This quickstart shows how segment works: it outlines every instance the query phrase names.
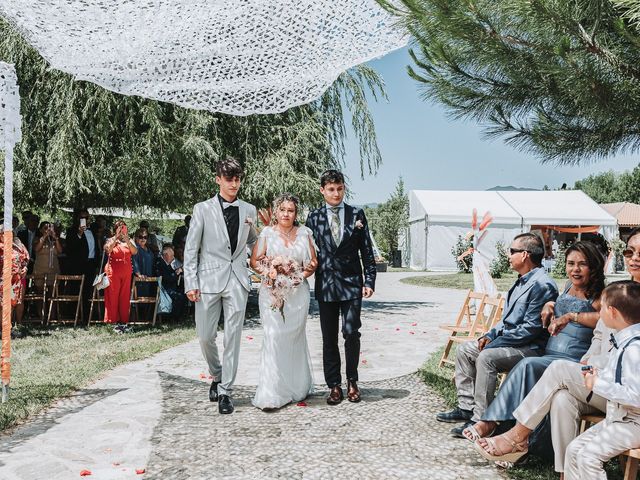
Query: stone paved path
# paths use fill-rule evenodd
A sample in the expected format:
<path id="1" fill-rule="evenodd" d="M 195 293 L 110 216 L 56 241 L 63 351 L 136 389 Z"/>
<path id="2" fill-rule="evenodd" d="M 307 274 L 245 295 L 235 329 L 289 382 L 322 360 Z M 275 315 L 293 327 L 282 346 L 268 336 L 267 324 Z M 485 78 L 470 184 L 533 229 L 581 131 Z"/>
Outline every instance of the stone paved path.
<path id="1" fill-rule="evenodd" d="M 116 368 L 100 380 L 71 396 L 0 440 L 0 479 L 77 479 L 84 468 L 90 470 L 95 479 L 258 479 L 330 479 L 348 476 L 360 479 L 396 478 L 437 479 L 500 479 L 496 469 L 479 458 L 466 441 L 451 439 L 447 433 L 451 426 L 434 421 L 434 414 L 444 407 L 440 399 L 413 374 L 429 355 L 442 344 L 444 337 L 437 324 L 450 320 L 465 293 L 460 291 L 422 288 L 402 284 L 398 281 L 408 273 L 380 274 L 376 296 L 364 304 L 361 377 L 364 399 L 359 405 L 346 402 L 334 408 L 326 405 L 321 369 L 321 340 L 315 308 L 309 320 L 308 335 L 318 392 L 307 400 L 307 406 L 290 405 L 274 413 L 263 413 L 250 405 L 255 386 L 262 333 L 258 325 L 248 326 L 243 341 L 235 398 L 236 414 L 221 417 L 207 399 L 208 383 L 196 341 L 170 349 L 153 357 Z M 145 475 L 136 474 L 136 469 L 145 469 Z"/>

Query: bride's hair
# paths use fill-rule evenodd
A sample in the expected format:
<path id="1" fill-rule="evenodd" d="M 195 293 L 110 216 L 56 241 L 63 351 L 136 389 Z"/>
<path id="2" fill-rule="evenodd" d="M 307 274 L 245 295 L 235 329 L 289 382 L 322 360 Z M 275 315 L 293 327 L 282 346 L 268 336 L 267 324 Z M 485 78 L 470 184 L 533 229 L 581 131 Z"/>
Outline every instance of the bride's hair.
<path id="1" fill-rule="evenodd" d="M 299 213 L 299 205 L 300 201 L 298 197 L 292 194 L 288 193 L 282 193 L 276 197 L 273 201 L 272 206 L 272 213 L 271 224 L 273 225 L 277 224 L 276 213 L 283 202 L 292 202 L 295 208 L 296 219 L 294 221 L 294 225 L 298 227 L 299 223 L 297 220 L 297 217 Z"/>

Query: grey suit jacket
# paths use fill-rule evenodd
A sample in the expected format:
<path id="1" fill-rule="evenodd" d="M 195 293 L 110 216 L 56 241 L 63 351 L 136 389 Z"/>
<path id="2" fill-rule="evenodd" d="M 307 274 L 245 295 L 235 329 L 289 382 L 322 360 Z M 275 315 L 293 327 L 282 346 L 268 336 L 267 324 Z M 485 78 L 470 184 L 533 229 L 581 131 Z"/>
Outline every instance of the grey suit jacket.
<path id="1" fill-rule="evenodd" d="M 238 243 L 235 251 L 232 256 L 230 242 L 220 202 L 217 195 L 212 198 L 194 206 L 192 217 L 184 251 L 184 283 L 186 292 L 197 289 L 202 293 L 216 294 L 222 292 L 227 284 L 231 275 L 235 275 L 246 290 L 250 290 L 251 286 L 247 264 L 247 246 L 252 246 L 258 238 L 255 228 L 257 217 L 256 207 L 239 199 L 239 220 Z"/>
<path id="2" fill-rule="evenodd" d="M 545 303 L 556 300 L 558 293 L 556 284 L 546 273 L 543 268 L 537 268 L 521 290 L 516 293 L 513 289 L 509 292 L 502 319 L 496 326 L 485 335 L 492 341 L 484 348 L 515 347 L 529 347 L 535 349 L 544 348 L 548 339 L 547 330 L 542 326 L 541 311 Z"/>

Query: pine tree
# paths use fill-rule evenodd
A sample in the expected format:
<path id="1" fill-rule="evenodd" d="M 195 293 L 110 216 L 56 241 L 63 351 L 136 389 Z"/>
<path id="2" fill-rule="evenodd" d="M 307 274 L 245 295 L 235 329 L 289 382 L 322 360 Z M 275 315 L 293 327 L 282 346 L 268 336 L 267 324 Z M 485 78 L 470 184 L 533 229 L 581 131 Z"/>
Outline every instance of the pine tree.
<path id="1" fill-rule="evenodd" d="M 422 84 L 425 99 L 445 105 L 451 117 L 475 120 L 485 126 L 487 137 L 502 137 L 510 144 L 538 155 L 545 161 L 574 164 L 624 151 L 636 151 L 640 145 L 640 32 L 637 27 L 640 11 L 639 0 L 399 0 L 401 7 L 395 7 L 384 0 L 379 0 L 400 17 L 415 39 L 411 54 L 414 64 L 408 67 L 409 75 Z"/>
<path id="2" fill-rule="evenodd" d="M 0 19 L 0 59 L 16 64 L 22 102 L 23 138 L 16 151 L 15 191 L 16 207 L 44 207 L 79 206 L 135 208 L 147 206 L 160 210 L 189 211 L 194 203 L 211 196 L 215 190 L 214 167 L 216 160 L 230 154 L 244 163 L 247 174 L 242 190 L 242 197 L 260 207 L 268 205 L 277 193 L 288 191 L 298 194 L 304 203 L 313 204 L 320 200 L 318 179 L 322 170 L 344 166 L 345 114 L 350 113 L 354 130 L 360 141 L 362 174 L 375 171 L 381 162 L 372 117 L 368 109 L 366 94 L 386 99 L 382 81 L 372 69 L 362 66 L 343 74 L 320 100 L 274 115 L 257 115 L 242 117 L 185 109 L 174 105 L 141 98 L 119 95 L 90 83 L 73 80 L 71 76 L 49 68 L 46 62 L 5 22 Z"/>

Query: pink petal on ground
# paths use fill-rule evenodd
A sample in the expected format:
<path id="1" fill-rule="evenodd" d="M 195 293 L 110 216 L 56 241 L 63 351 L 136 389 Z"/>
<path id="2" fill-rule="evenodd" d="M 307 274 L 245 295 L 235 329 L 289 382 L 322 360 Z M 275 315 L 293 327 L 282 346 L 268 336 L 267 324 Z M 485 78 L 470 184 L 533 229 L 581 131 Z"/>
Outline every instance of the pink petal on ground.
<path id="1" fill-rule="evenodd" d="M 409 331 L 410 334 L 413 335 L 416 333 L 413 331 Z"/>
<path id="2" fill-rule="evenodd" d="M 252 336 L 246 336 L 246 339 L 249 340 L 253 340 L 254 337 Z"/>
<path id="3" fill-rule="evenodd" d="M 199 376 L 200 379 L 205 379 L 207 378 L 206 374 L 202 373 L 200 373 Z"/>
<path id="4" fill-rule="evenodd" d="M 367 364 L 367 360 L 365 359 L 363 359 L 362 362 L 362 364 Z"/>
<path id="5" fill-rule="evenodd" d="M 374 327 L 374 330 L 379 330 L 379 328 L 378 327 Z"/>
<path id="6" fill-rule="evenodd" d="M 296 405 L 300 407 L 306 407 L 307 405 L 308 404 L 304 401 L 298 401 Z"/>
<path id="7" fill-rule="evenodd" d="M 145 473 L 146 470 L 143 468 L 141 469 L 137 469 L 135 470 L 136 474 L 140 475 Z"/>
<path id="8" fill-rule="evenodd" d="M 414 322 L 410 325 L 413 326 L 417 326 L 417 322 Z"/>
<path id="9" fill-rule="evenodd" d="M 90 470 L 84 469 L 80 471 L 80 476 L 85 477 L 83 476 L 88 476 L 92 475 L 92 472 Z"/>
<path id="10" fill-rule="evenodd" d="M 400 331 L 400 328 L 397 328 L 394 330 L 399 331 Z"/>
<path id="11" fill-rule="evenodd" d="M 113 465 L 111 466 L 115 467 L 120 466 L 120 463 L 116 462 L 115 462 L 111 464 Z"/>

